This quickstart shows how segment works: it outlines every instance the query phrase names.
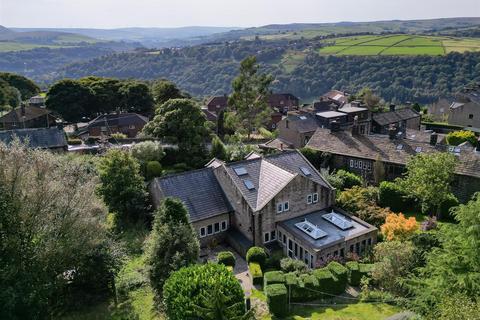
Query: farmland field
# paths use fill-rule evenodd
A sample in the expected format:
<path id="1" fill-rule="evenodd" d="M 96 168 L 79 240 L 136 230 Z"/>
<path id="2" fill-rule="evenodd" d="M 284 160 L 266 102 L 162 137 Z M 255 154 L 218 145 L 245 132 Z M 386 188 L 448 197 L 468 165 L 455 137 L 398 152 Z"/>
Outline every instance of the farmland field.
<path id="1" fill-rule="evenodd" d="M 427 36 L 405 35 L 370 35 L 368 36 L 360 36 L 346 37 L 324 40 L 325 46 L 319 49 L 319 53 L 323 55 L 419 55 L 443 55 L 452 52 L 480 52 L 480 39 L 474 38 L 466 39 L 460 38 Z"/>

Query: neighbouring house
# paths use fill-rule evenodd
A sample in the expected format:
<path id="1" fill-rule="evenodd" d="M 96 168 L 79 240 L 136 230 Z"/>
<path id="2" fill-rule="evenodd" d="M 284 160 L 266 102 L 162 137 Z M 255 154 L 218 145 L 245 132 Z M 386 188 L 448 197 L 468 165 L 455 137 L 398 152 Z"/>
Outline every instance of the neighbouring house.
<path id="1" fill-rule="evenodd" d="M 207 110 L 216 114 L 220 113 L 219 112 L 224 110 L 228 105 L 228 98 L 227 94 L 222 96 L 214 96 L 207 100 L 206 104 Z"/>
<path id="2" fill-rule="evenodd" d="M 396 105 L 390 105 L 390 111 L 384 112 L 376 113 L 372 115 L 372 132 L 382 134 L 388 134 L 388 131 L 391 126 L 394 126 L 400 130 L 400 131 L 405 132 L 409 129 L 420 130 L 421 121 L 421 117 L 419 113 L 408 107 L 400 109 L 396 109 Z"/>
<path id="3" fill-rule="evenodd" d="M 309 113 L 297 112 L 293 112 L 288 114 L 285 118 L 280 121 L 277 125 L 279 139 L 286 143 L 286 144 L 295 148 L 300 148 L 304 146 L 308 141 L 314 133 L 319 126 L 315 116 Z"/>
<path id="4" fill-rule="evenodd" d="M 37 95 L 32 97 L 28 100 L 28 105 L 34 107 L 45 107 L 45 97 L 41 95 Z"/>
<path id="5" fill-rule="evenodd" d="M 336 105 L 341 106 L 347 103 L 348 103 L 349 97 L 350 95 L 346 92 L 341 91 L 337 90 L 332 90 L 322 95 L 319 100 L 322 101 L 330 101 L 335 103 Z"/>
<path id="6" fill-rule="evenodd" d="M 273 93 L 269 96 L 268 101 L 268 103 L 272 109 L 278 110 L 277 111 L 285 114 L 290 111 L 297 110 L 299 106 L 299 99 L 295 96 L 293 94 L 287 93 Z"/>
<path id="7" fill-rule="evenodd" d="M 53 116 L 51 111 L 47 109 L 34 106 L 27 106 L 23 105 L 7 113 L 0 117 L 0 129 L 7 130 L 21 129 L 28 128 L 46 128 L 56 126 L 56 122 L 57 118 Z"/>
<path id="8" fill-rule="evenodd" d="M 113 113 L 109 114 L 101 115 L 89 122 L 89 123 L 78 130 L 78 135 L 83 138 L 92 137 L 109 137 L 115 133 L 124 133 L 128 138 L 132 138 L 136 137 L 138 133 L 142 131 L 143 128 L 148 121 L 148 118 L 136 113 Z"/>
<path id="9" fill-rule="evenodd" d="M 476 128 L 480 128 L 480 84 L 464 88 L 461 92 L 457 93 L 453 99 L 444 98 L 440 99 L 434 104 L 429 107 L 429 115 L 430 113 L 435 121 L 446 121 L 448 124 L 461 126 L 467 128 L 471 127 Z"/>
<path id="10" fill-rule="evenodd" d="M 263 157 L 254 153 L 247 156 L 245 160 L 227 164 L 215 158 L 203 169 L 157 178 L 152 181 L 150 189 L 154 205 L 158 206 L 165 197 L 176 197 L 184 202 L 189 211 L 191 221 L 203 246 L 225 239 L 238 251 L 244 255 L 251 245 L 263 246 L 268 249 L 280 245 L 286 255 L 304 261 L 313 268 L 331 256 L 345 256 L 349 251 L 361 254 L 374 245 L 376 241 L 377 229 L 361 220 L 335 207 L 335 190 L 308 161 L 299 151 L 288 151 Z"/>
<path id="11" fill-rule="evenodd" d="M 306 147 L 319 151 L 328 156 L 328 160 L 324 162 L 324 166 L 330 169 L 345 169 L 356 173 L 369 181 L 374 183 L 376 179 L 385 180 L 392 180 L 404 174 L 406 164 L 409 159 L 419 153 L 451 152 L 457 159 L 457 164 L 455 170 L 455 177 L 452 187 L 455 194 L 461 201 L 467 201 L 476 191 L 480 191 L 480 147 L 475 148 L 467 143 L 457 147 L 449 146 L 443 143 L 444 137 L 435 133 L 428 133 L 420 131 L 408 130 L 406 134 L 399 134 L 398 129 L 392 129 L 388 135 L 373 134 L 369 135 L 355 135 L 345 131 L 335 131 L 319 128 L 309 141 Z M 380 166 L 376 165 L 377 160 Z"/>
<path id="12" fill-rule="evenodd" d="M 34 128 L 20 129 L 0 131 L 0 141 L 6 144 L 9 144 L 17 138 L 23 143 L 27 143 L 30 148 L 47 149 L 58 152 L 66 151 L 68 147 L 66 136 L 62 128 L 55 126 L 48 128 Z"/>

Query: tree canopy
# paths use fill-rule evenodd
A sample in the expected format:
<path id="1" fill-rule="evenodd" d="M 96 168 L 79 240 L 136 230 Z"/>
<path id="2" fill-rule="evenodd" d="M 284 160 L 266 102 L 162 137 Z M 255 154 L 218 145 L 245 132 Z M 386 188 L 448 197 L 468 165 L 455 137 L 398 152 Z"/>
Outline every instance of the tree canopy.
<path id="1" fill-rule="evenodd" d="M 23 76 L 12 73 L 4 72 L 0 74 L 0 79 L 6 82 L 10 86 L 16 88 L 20 92 L 21 96 L 21 100 L 26 100 L 40 92 L 40 87 L 31 80 Z"/>

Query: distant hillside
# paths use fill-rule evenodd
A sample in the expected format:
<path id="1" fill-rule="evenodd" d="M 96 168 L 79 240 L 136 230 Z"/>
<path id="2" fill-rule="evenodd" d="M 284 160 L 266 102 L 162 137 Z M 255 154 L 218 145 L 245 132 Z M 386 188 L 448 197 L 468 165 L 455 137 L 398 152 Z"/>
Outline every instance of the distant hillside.
<path id="1" fill-rule="evenodd" d="M 81 43 L 94 43 L 99 42 L 99 40 L 86 36 L 78 34 L 56 31 L 45 31 L 41 30 L 37 31 L 27 31 L 23 32 L 17 31 L 3 27 L 0 27 L 0 41 L 5 42 L 15 42 L 27 44 L 42 45 L 75 45 Z"/>
<path id="2" fill-rule="evenodd" d="M 92 38 L 110 41 L 117 41 L 138 42 L 145 46 L 150 47 L 182 46 L 196 43 L 199 37 L 205 37 L 219 33 L 224 33 L 229 31 L 239 29 L 232 27 L 210 27 L 188 26 L 190 27 L 168 28 L 129 28 L 107 29 L 79 28 L 11 28 L 15 31 L 26 32 L 61 32 L 72 33 Z"/>

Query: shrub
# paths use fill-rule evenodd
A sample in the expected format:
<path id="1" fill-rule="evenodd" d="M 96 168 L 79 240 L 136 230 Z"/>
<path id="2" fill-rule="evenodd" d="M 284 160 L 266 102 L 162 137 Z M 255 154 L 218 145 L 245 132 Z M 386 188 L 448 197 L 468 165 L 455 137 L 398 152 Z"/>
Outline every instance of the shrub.
<path id="1" fill-rule="evenodd" d="M 69 138 L 67 142 L 68 142 L 69 145 L 80 145 L 82 144 L 82 140 L 77 138 Z"/>
<path id="2" fill-rule="evenodd" d="M 136 158 L 140 163 L 146 163 L 150 161 L 161 161 L 165 155 L 165 153 L 161 144 L 159 141 L 143 141 L 145 142 L 140 142 L 133 145 L 131 149 L 132 156 Z"/>
<path id="3" fill-rule="evenodd" d="M 406 211 L 411 210 L 415 208 L 415 204 L 413 200 L 406 198 L 406 194 L 402 188 L 397 184 L 393 182 L 386 181 L 382 181 L 379 186 L 379 205 L 383 207 L 388 207 L 395 212 L 402 212 Z"/>
<path id="4" fill-rule="evenodd" d="M 405 240 L 412 235 L 418 230 L 418 225 L 415 217 L 405 218 L 405 216 L 401 213 L 397 215 L 393 213 L 388 215 L 387 216 L 385 222 L 381 227 L 381 232 L 385 237 L 389 241 L 398 240 L 402 241 Z"/>
<path id="5" fill-rule="evenodd" d="M 276 284 L 281 283 L 279 284 L 285 283 L 285 276 L 283 272 L 281 271 L 269 271 L 264 274 L 264 287 L 271 284 Z"/>
<path id="6" fill-rule="evenodd" d="M 157 161 L 149 161 L 146 165 L 146 176 L 147 180 L 153 179 L 153 178 L 161 176 L 162 172 L 162 168 L 161 164 Z"/>
<path id="7" fill-rule="evenodd" d="M 286 272 L 303 272 L 307 271 L 308 267 L 307 266 L 303 261 L 290 258 L 286 257 L 288 258 L 283 258 L 280 262 L 280 266 L 283 271 Z"/>
<path id="8" fill-rule="evenodd" d="M 268 285 L 265 289 L 265 293 L 267 298 L 267 302 L 271 313 L 278 317 L 282 317 L 286 316 L 288 312 L 287 289 L 284 284 L 274 284 Z"/>
<path id="9" fill-rule="evenodd" d="M 437 221 L 436 217 L 429 217 L 429 218 L 421 223 L 421 225 L 420 229 L 423 231 L 428 231 L 433 230 L 437 228 Z"/>
<path id="10" fill-rule="evenodd" d="M 348 282 L 348 272 L 347 268 L 341 265 L 340 263 L 333 261 L 334 262 L 330 262 L 327 266 L 327 269 L 330 270 L 333 275 L 336 279 L 337 281 L 336 285 L 337 285 L 335 293 L 340 294 L 344 292 L 346 288 L 346 286 Z"/>
<path id="11" fill-rule="evenodd" d="M 303 289 L 302 291 L 303 295 L 302 299 L 307 300 L 314 300 L 320 297 L 321 295 L 320 291 L 319 282 L 316 276 L 309 274 L 301 274 L 299 277 L 300 286 L 304 288 Z"/>
<path id="12" fill-rule="evenodd" d="M 264 249 L 263 248 L 254 246 L 250 248 L 247 252 L 246 257 L 247 263 L 255 262 L 261 264 L 259 265 L 264 266 L 267 258 L 267 256 Z"/>
<path id="13" fill-rule="evenodd" d="M 122 139 L 126 139 L 127 137 L 127 135 L 123 133 L 113 133 L 112 135 L 111 133 L 111 138 L 115 139 L 113 140 Z"/>
<path id="14" fill-rule="evenodd" d="M 209 263 L 202 265 L 194 265 L 189 267 L 185 267 L 174 273 L 167 279 L 163 288 L 163 299 L 167 317 L 171 320 L 181 320 L 195 318 L 200 318 L 199 309 L 210 309 L 213 301 L 206 300 L 218 297 L 218 293 L 224 296 L 222 301 L 229 304 L 224 307 L 229 309 L 228 319 L 233 318 L 244 314 L 244 293 L 238 281 L 232 273 L 223 265 Z"/>
<path id="15" fill-rule="evenodd" d="M 460 204 L 457 198 L 452 194 L 450 194 L 444 202 L 442 202 L 440 209 L 441 215 L 441 219 L 444 220 L 454 221 L 455 220 L 451 212 L 451 208 L 456 207 Z"/>
<path id="16" fill-rule="evenodd" d="M 263 275 L 261 267 L 259 263 L 255 262 L 251 262 L 250 264 L 249 262 L 249 271 L 254 285 L 262 285 L 263 281 Z"/>
<path id="17" fill-rule="evenodd" d="M 473 131 L 459 130 L 461 131 L 456 131 L 448 133 L 446 139 L 447 143 L 450 145 L 457 146 L 467 141 L 474 146 L 478 145 L 477 144 L 477 139 Z"/>
<path id="18" fill-rule="evenodd" d="M 326 159 L 328 157 L 325 153 L 306 147 L 303 148 L 299 150 L 308 160 L 311 163 L 317 168 L 320 168 L 322 164 Z"/>
<path id="19" fill-rule="evenodd" d="M 340 189 L 349 189 L 355 186 L 360 186 L 362 185 L 362 181 L 361 177 L 353 173 L 343 170 L 338 170 L 334 175 L 339 178 L 342 182 L 342 188 Z"/>
<path id="20" fill-rule="evenodd" d="M 90 145 L 92 144 L 96 144 L 97 143 L 97 139 L 93 137 L 90 137 L 86 139 L 86 143 Z"/>
<path id="21" fill-rule="evenodd" d="M 346 268 L 347 266 L 348 272 L 349 284 L 353 286 L 359 286 L 360 284 L 361 277 L 359 269 L 359 265 L 358 262 L 352 261 L 350 261 L 346 263 Z"/>
<path id="22" fill-rule="evenodd" d="M 270 268 L 276 270 L 280 269 L 281 267 L 280 263 L 282 258 L 284 257 L 283 251 L 280 249 L 278 250 L 274 250 L 268 257 L 266 261 L 266 268 Z"/>
<path id="23" fill-rule="evenodd" d="M 234 267 L 236 262 L 236 259 L 233 253 L 229 251 L 221 251 L 223 252 L 219 252 L 217 256 L 217 260 L 219 264 L 223 264 L 227 266 L 231 266 Z"/>
<path id="24" fill-rule="evenodd" d="M 335 287 L 336 285 L 334 276 L 331 271 L 326 268 L 320 268 L 322 269 L 317 269 L 313 271 L 313 275 L 317 278 L 319 285 L 319 291 L 329 294 L 334 294 L 336 293 L 336 289 Z"/>

